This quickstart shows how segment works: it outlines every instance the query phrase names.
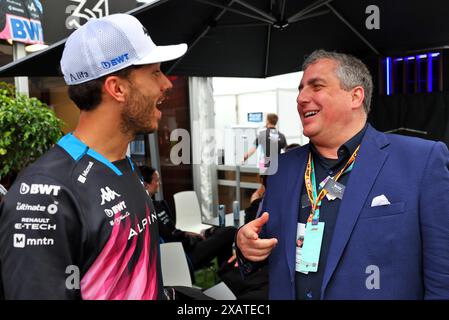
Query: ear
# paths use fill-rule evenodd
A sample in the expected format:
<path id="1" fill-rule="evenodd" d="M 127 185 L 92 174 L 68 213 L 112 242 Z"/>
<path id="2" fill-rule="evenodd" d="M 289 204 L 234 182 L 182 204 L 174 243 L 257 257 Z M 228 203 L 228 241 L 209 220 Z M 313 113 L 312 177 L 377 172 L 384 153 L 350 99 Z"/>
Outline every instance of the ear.
<path id="1" fill-rule="evenodd" d="M 110 97 L 118 102 L 125 102 L 126 100 L 127 94 L 129 90 L 129 83 L 127 79 L 121 78 L 117 76 L 110 76 L 105 79 L 103 86 L 104 90 Z"/>
<path id="2" fill-rule="evenodd" d="M 351 93 L 352 103 L 352 108 L 358 108 L 363 106 L 364 96 L 364 90 L 362 86 L 356 86 L 356 87 L 352 89 Z"/>

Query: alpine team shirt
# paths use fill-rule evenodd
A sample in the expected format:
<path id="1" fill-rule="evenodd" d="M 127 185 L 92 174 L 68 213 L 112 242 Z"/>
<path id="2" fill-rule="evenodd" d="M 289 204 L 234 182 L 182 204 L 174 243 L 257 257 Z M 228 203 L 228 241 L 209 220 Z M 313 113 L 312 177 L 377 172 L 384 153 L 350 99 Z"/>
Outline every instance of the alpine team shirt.
<path id="1" fill-rule="evenodd" d="M 112 163 L 69 133 L 60 140 L 56 146 L 21 173 L 5 198 L 0 211 L 0 272 L 5 299 L 164 299 L 160 264 L 157 219 L 152 203 L 129 157 Z"/>

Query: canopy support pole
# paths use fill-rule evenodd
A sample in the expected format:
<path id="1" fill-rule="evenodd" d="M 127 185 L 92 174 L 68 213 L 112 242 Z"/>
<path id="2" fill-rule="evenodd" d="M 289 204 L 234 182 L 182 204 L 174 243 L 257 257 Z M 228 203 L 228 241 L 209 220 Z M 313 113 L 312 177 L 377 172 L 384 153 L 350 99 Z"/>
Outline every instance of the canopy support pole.
<path id="1" fill-rule="evenodd" d="M 276 18 L 266 12 L 255 7 L 242 0 L 235 0 L 235 2 L 240 4 L 241 5 L 254 12 L 274 22 L 276 21 Z"/>
<path id="2" fill-rule="evenodd" d="M 195 1 L 220 8 L 224 10 L 232 12 L 238 14 L 261 21 L 269 23 L 272 23 L 275 22 L 270 19 L 267 19 L 259 16 L 253 15 L 249 13 L 244 12 L 240 10 L 234 9 L 229 6 L 225 6 L 208 0 L 195 0 Z M 238 0 L 234 0 L 236 1 Z"/>
<path id="3" fill-rule="evenodd" d="M 173 69 L 181 62 L 196 45 L 210 30 L 211 29 L 211 25 L 209 24 L 197 35 L 189 45 L 186 53 L 181 57 L 175 61 L 169 69 L 168 68 L 167 74 L 170 74 Z M 224 14 L 234 2 L 236 0 L 230 0 L 227 6 L 218 14 L 212 19 L 215 23 L 219 21 Z"/>
<path id="4" fill-rule="evenodd" d="M 380 55 L 379 51 L 364 37 L 338 12 L 337 11 L 336 9 L 329 4 L 326 4 L 326 5 L 342 22 L 347 26 L 368 46 L 376 55 Z"/>
<path id="5" fill-rule="evenodd" d="M 14 77 L 16 92 L 24 95 L 29 96 L 29 92 L 28 77 L 22 77 L 24 76 L 19 77 Z M 25 44 L 18 42 L 13 42 L 13 60 L 15 61 L 20 59 L 26 56 Z"/>
<path id="6" fill-rule="evenodd" d="M 298 21 L 299 19 L 300 18 L 312 11 L 329 3 L 334 0 L 319 0 L 305 8 L 293 15 L 286 19 L 288 23 L 292 23 Z"/>

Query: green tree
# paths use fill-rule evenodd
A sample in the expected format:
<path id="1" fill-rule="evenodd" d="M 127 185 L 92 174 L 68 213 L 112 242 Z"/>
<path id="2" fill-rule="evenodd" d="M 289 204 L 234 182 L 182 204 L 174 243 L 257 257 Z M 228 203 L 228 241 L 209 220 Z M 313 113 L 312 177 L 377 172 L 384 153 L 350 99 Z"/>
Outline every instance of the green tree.
<path id="1" fill-rule="evenodd" d="M 11 183 L 19 171 L 35 160 L 48 150 L 51 146 L 55 144 L 62 135 L 62 127 L 63 123 L 47 105 L 36 98 L 30 98 L 24 95 L 16 94 L 14 86 L 0 81 L 0 180 L 7 185 Z"/>

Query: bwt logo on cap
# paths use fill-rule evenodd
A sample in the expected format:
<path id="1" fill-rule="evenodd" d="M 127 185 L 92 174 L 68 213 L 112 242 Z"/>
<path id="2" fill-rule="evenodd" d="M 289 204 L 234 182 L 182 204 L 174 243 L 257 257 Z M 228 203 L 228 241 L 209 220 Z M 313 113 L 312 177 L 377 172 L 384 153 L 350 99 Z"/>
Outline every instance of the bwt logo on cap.
<path id="1" fill-rule="evenodd" d="M 112 67 L 123 63 L 129 60 L 129 53 L 125 53 L 109 61 L 105 61 L 101 62 L 103 69 L 108 69 Z"/>

